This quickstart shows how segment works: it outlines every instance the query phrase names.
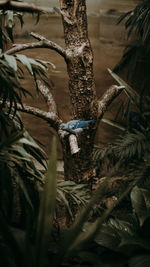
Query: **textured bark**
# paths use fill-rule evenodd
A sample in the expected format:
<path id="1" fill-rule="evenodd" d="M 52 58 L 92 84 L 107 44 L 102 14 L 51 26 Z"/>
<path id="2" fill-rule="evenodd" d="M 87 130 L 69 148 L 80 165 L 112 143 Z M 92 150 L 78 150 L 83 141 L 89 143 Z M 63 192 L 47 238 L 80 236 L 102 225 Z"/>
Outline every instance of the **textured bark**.
<path id="1" fill-rule="evenodd" d="M 87 21 L 85 0 L 81 0 L 71 1 L 64 0 L 60 1 L 60 5 L 64 29 L 65 42 L 66 46 L 67 61 L 67 65 L 69 78 L 69 87 L 74 118 L 81 119 L 89 119 L 97 116 L 97 109 L 95 88 L 93 70 L 93 55 L 90 43 L 88 36 Z"/>
<path id="2" fill-rule="evenodd" d="M 88 38 L 87 20 L 86 11 L 86 4 L 85 0 L 79 0 L 73 1 L 61 0 L 60 3 L 61 12 L 64 30 L 64 34 L 66 47 L 66 51 L 67 61 L 66 59 L 68 73 L 69 77 L 69 90 L 71 99 L 72 107 L 72 113 L 73 119 L 78 119 L 85 120 L 94 119 L 96 122 L 97 116 L 97 101 L 96 97 L 94 80 L 93 69 L 93 55 L 90 42 Z M 80 149 L 79 153 L 72 155 L 68 146 L 67 141 L 63 142 L 65 174 L 66 179 L 72 179 L 78 182 L 88 180 L 93 176 L 92 159 L 92 154 L 95 132 L 96 128 L 95 125 L 93 129 L 86 130 L 78 136 L 78 142 Z"/>
<path id="3" fill-rule="evenodd" d="M 96 122 L 77 136 L 68 133 L 64 131 L 60 130 L 60 124 L 62 121 L 58 115 L 56 104 L 51 92 L 38 80 L 38 86 L 48 106 L 48 112 L 43 111 L 36 108 L 24 105 L 24 107 L 18 105 L 18 110 L 32 114 L 45 120 L 55 129 L 60 139 L 62 145 L 64 161 L 64 174 L 66 180 L 70 179 L 76 181 L 77 183 L 84 182 L 90 183 L 94 174 L 94 170 L 92 160 L 92 155 L 95 135 L 99 120 L 101 120 L 109 105 L 122 91 L 125 88 L 121 86 L 113 86 L 106 91 L 101 100 L 97 100 L 95 88 L 93 69 L 93 55 L 91 46 L 88 36 L 86 8 L 86 0 L 60 0 L 60 12 L 62 16 L 62 20 L 64 29 L 65 45 L 65 49 L 55 43 L 38 34 L 32 33 L 30 34 L 39 41 L 34 43 L 20 44 L 16 45 L 5 53 L 12 54 L 23 50 L 41 47 L 51 49 L 55 51 L 64 58 L 67 65 L 69 80 L 69 91 L 72 107 L 72 119 L 88 120 L 92 119 Z M 3 4 L 17 4 L 13 1 L 3 1 Z M 33 6 L 31 6 L 31 13 L 33 10 Z M 29 4 L 28 7 L 30 9 Z"/>
<path id="4" fill-rule="evenodd" d="M 77 153 L 73 154 L 71 152 L 69 140 L 67 136 L 66 137 L 62 142 L 63 151 L 64 159 L 64 171 L 65 179 L 68 180 L 72 180 L 78 183 L 84 182 L 87 183 L 91 184 L 90 182 L 92 178 L 94 175 L 94 170 L 92 162 L 92 143 L 90 150 L 87 151 L 85 147 L 84 151 L 81 146 L 80 149 L 81 150 Z"/>
<path id="5" fill-rule="evenodd" d="M 36 39 L 40 41 L 38 42 L 32 43 L 18 44 L 14 44 L 12 48 L 4 52 L 7 53 L 9 55 L 25 50 L 29 49 L 42 48 L 47 48 L 55 51 L 61 55 L 64 59 L 66 58 L 66 54 L 64 49 L 62 47 L 55 43 L 38 34 L 31 32 L 31 34 L 29 34 L 35 38 Z"/>

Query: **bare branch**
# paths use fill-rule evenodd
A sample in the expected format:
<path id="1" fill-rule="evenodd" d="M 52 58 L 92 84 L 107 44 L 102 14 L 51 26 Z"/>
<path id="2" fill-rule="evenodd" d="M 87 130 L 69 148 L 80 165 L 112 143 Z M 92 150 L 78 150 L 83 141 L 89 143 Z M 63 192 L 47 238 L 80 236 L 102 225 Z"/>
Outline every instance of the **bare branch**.
<path id="1" fill-rule="evenodd" d="M 49 112 L 54 113 L 57 117 L 58 112 L 57 114 L 57 109 L 55 101 L 50 91 L 47 86 L 43 84 L 40 80 L 37 80 L 37 84 L 40 91 L 42 95 L 43 95 L 46 102 L 48 106 L 49 110 Z"/>
<path id="2" fill-rule="evenodd" d="M 25 104 L 23 104 L 23 106 L 19 104 L 17 104 L 17 110 L 19 111 L 33 115 L 44 120 L 48 123 L 49 123 L 51 127 L 52 127 L 56 130 L 58 130 L 59 126 L 59 125 L 61 122 L 60 118 L 58 116 L 57 117 L 55 113 L 51 112 L 47 112 L 37 108 L 29 106 Z"/>
<path id="3" fill-rule="evenodd" d="M 32 33 L 30 34 L 35 38 L 39 40 L 39 42 L 35 42 L 23 44 L 17 44 L 13 45 L 13 47 L 5 52 L 6 53 L 9 55 L 14 54 L 21 51 L 29 49 L 40 48 L 47 48 L 56 51 L 58 53 L 66 60 L 67 56 L 66 55 L 65 49 L 64 49 L 60 46 L 53 42 L 38 34 Z"/>
<path id="4" fill-rule="evenodd" d="M 102 118 L 108 107 L 116 97 L 120 95 L 120 94 L 123 90 L 126 87 L 122 86 L 120 86 L 114 85 L 110 87 L 104 94 L 101 100 L 98 101 L 98 119 L 102 119 Z"/>
<path id="5" fill-rule="evenodd" d="M 47 48 L 49 48 L 56 51 L 57 52 L 66 59 L 66 53 L 65 49 L 64 49 L 59 45 L 54 42 L 51 41 L 40 35 L 36 33 L 31 32 L 30 35 L 36 39 L 40 41 L 43 41 L 46 46 L 47 44 Z"/>
<path id="6" fill-rule="evenodd" d="M 42 40 L 41 42 L 40 42 L 27 43 L 23 44 L 14 44 L 13 47 L 6 51 L 4 52 L 7 53 L 9 55 L 14 54 L 21 51 L 29 49 L 38 48 L 50 48 L 46 46 L 45 45 Z"/>
<path id="7" fill-rule="evenodd" d="M 37 84 L 40 91 L 42 95 L 43 95 L 46 102 L 48 106 L 48 112 L 44 111 L 34 107 L 28 106 L 25 104 L 23 104 L 23 108 L 21 104 L 17 104 L 17 110 L 28 113 L 45 120 L 47 122 L 56 130 L 58 131 L 59 127 L 59 124 L 62 122 L 58 115 L 56 104 L 54 99 L 50 91 L 46 85 L 44 84 L 39 80 L 37 80 Z"/>
<path id="8" fill-rule="evenodd" d="M 7 0 L 3 1 L 0 1 L 0 10 L 11 10 L 20 12 L 37 13 L 41 12 L 46 13 L 53 13 L 51 8 L 41 7 L 39 7 L 33 4 L 29 4 L 24 2 L 19 2 Z"/>
<path id="9" fill-rule="evenodd" d="M 60 123 L 62 122 L 58 116 L 57 117 L 56 113 L 51 112 L 47 112 L 34 107 L 29 106 L 25 104 L 23 104 L 23 107 L 21 104 L 17 104 L 17 110 L 19 111 L 33 115 L 44 120 L 48 123 L 50 124 L 50 126 L 56 130 L 61 139 L 65 139 L 64 138 L 67 134 L 69 137 L 69 141 L 71 153 L 73 155 L 79 152 L 80 150 L 79 146 L 78 148 L 78 143 L 77 138 L 75 135 L 71 134 L 71 135 L 67 132 L 66 131 L 62 131 L 59 127 Z"/>

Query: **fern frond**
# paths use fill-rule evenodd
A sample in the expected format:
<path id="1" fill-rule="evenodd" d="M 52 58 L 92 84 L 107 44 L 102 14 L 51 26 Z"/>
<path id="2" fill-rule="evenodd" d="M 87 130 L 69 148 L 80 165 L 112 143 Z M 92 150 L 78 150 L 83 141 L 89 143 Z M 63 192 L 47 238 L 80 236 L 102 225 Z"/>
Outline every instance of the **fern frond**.
<path id="1" fill-rule="evenodd" d="M 129 133 L 129 132 L 122 136 L 117 140 L 115 142 L 113 147 L 116 157 L 122 161 L 126 160 L 137 159 L 135 158 L 141 159 L 146 152 L 149 151 L 149 138 L 147 138 L 146 134 L 136 130 L 135 131 L 134 133 Z"/>
<path id="2" fill-rule="evenodd" d="M 99 171 L 104 165 L 108 169 L 117 167 L 117 169 L 121 167 L 128 166 L 128 170 L 130 166 L 130 172 L 131 170 L 131 164 L 132 166 L 132 170 L 136 170 L 136 164 L 140 163 L 143 164 L 145 155 L 150 153 L 150 148 L 149 144 L 150 138 L 149 132 L 143 131 L 145 132 L 134 130 L 134 132 L 127 132 L 123 135 L 120 136 L 114 143 L 110 144 L 107 145 L 102 148 L 101 148 L 97 146 L 94 148 L 93 157 L 97 171 Z M 145 162 L 144 165 L 145 167 Z"/>

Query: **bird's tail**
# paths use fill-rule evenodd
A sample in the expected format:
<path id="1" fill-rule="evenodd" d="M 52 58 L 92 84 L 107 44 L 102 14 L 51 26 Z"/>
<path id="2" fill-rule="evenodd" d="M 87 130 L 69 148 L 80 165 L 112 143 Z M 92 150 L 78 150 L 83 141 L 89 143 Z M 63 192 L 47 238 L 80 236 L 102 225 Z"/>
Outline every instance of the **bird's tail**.
<path id="1" fill-rule="evenodd" d="M 94 120 L 88 120 L 87 122 L 88 124 L 93 123 L 96 121 Z"/>

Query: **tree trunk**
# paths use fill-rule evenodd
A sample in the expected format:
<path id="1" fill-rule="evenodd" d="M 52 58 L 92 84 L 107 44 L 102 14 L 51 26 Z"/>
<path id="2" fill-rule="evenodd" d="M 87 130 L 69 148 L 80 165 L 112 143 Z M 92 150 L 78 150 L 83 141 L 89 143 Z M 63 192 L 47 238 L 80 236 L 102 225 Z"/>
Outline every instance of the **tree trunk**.
<path id="1" fill-rule="evenodd" d="M 80 151 L 77 153 L 72 155 L 70 149 L 69 143 L 67 138 L 66 137 L 67 140 L 64 140 L 63 145 L 62 143 L 63 148 L 64 168 L 64 175 L 66 180 L 72 180 L 76 182 L 77 183 L 83 182 L 88 183 L 86 182 L 90 183 L 90 181 L 94 174 L 93 162 L 92 160 L 93 142 L 88 144 L 89 140 L 87 140 L 86 136 L 82 134 L 83 135 L 79 137 L 82 143 L 83 141 L 82 146 L 80 144 Z M 88 146 L 84 146 L 84 140 L 87 142 Z"/>
<path id="2" fill-rule="evenodd" d="M 61 141 L 63 150 L 64 166 L 64 174 L 66 180 L 72 180 L 78 183 L 83 182 L 89 182 L 92 178 L 94 174 L 94 171 L 92 159 L 92 154 L 95 135 L 98 123 L 102 118 L 110 103 L 121 93 L 124 88 L 123 86 L 113 86 L 105 92 L 101 100 L 97 100 L 93 71 L 93 55 L 90 42 L 88 38 L 86 7 L 86 0 L 60 0 L 60 9 L 64 29 L 65 45 L 66 45 L 65 49 L 55 43 L 36 33 L 30 33 L 39 42 L 35 42 L 23 44 L 17 44 L 5 52 L 9 55 L 16 53 L 23 50 L 37 48 L 45 48 L 55 50 L 59 55 L 63 57 L 67 65 L 69 80 L 69 84 L 68 93 L 70 93 L 72 113 L 72 119 L 87 120 L 94 119 L 94 123 L 88 128 L 76 136 L 70 135 L 60 129 L 60 125 L 62 122 L 58 114 L 56 104 L 52 94 L 48 87 L 38 80 L 37 84 L 48 106 L 48 112 L 30 106 L 17 104 L 17 109 L 24 112 L 34 115 L 45 120 L 52 127 L 56 130 Z M 26 5 L 22 5 L 22 8 L 26 10 Z M 33 7 L 31 7 L 31 11 L 33 12 Z M 36 7 L 34 7 L 34 11 L 36 11 Z M 76 142 L 72 142 L 73 138 Z M 37 12 L 40 10 L 37 7 Z"/>
<path id="3" fill-rule="evenodd" d="M 78 0 L 70 1 L 64 0 L 59 2 L 60 4 L 65 38 L 67 61 L 66 59 L 68 73 L 69 77 L 69 90 L 71 99 L 72 109 L 72 113 L 73 119 L 87 120 L 94 119 L 96 123 L 97 118 L 97 101 L 96 97 L 93 70 L 93 55 L 91 46 L 90 42 L 88 38 L 87 19 L 86 10 L 86 0 Z M 78 154 L 71 155 L 68 143 L 68 139 L 66 138 L 63 143 L 64 163 L 65 179 L 71 179 L 77 182 L 83 181 L 88 181 L 93 175 L 92 153 L 93 149 L 94 140 L 96 129 L 96 124 L 92 128 L 86 130 L 77 137 L 80 150 Z"/>

